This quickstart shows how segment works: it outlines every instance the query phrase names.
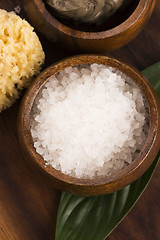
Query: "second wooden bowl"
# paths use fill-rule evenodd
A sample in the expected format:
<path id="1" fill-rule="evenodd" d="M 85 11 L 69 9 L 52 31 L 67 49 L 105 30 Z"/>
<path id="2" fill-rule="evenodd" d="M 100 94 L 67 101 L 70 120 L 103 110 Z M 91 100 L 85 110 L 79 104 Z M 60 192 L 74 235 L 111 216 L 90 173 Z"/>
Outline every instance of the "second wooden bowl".
<path id="1" fill-rule="evenodd" d="M 21 106 L 19 116 L 19 136 L 20 142 L 26 154 L 32 161 L 39 168 L 50 177 L 53 182 L 55 187 L 61 190 L 70 192 L 74 194 L 87 195 L 99 195 L 114 192 L 131 183 L 141 176 L 149 167 L 152 163 L 158 152 L 160 147 L 160 109 L 158 97 L 150 84 L 142 75 L 142 74 L 133 68 L 115 59 L 104 56 L 84 55 L 69 58 L 61 61 L 53 65 L 48 68 L 38 76 L 24 96 Z M 134 161 L 122 170 L 108 177 L 104 177 L 97 179 L 80 179 L 68 176 L 48 165 L 46 165 L 44 160 L 41 155 L 39 155 L 34 147 L 30 129 L 30 115 L 34 101 L 41 88 L 42 88 L 51 77 L 68 67 L 84 64 L 89 64 L 93 63 L 104 64 L 116 68 L 128 75 L 138 86 L 142 91 L 147 101 L 149 112 L 149 131 L 147 139 L 142 150 Z"/>
<path id="2" fill-rule="evenodd" d="M 72 24 L 68 25 L 64 23 L 60 20 L 53 16 L 46 6 L 43 0 L 23 0 L 24 2 L 25 9 L 33 25 L 48 38 L 54 42 L 58 42 L 60 46 L 64 46 L 76 50 L 97 52 L 108 51 L 116 49 L 121 47 L 128 43 L 137 36 L 138 33 L 143 29 L 144 25 L 150 17 L 154 8 L 155 4 L 155 0 L 132 0 L 130 6 L 125 11 L 120 13 L 116 13 L 113 17 L 106 22 L 102 24 L 98 27 L 75 28 Z"/>

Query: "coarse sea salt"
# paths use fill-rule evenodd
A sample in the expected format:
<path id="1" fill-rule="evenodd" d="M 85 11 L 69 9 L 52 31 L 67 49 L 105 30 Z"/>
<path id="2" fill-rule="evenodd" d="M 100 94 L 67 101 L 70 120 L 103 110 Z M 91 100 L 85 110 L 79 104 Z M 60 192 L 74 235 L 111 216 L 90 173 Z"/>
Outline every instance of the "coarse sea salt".
<path id="1" fill-rule="evenodd" d="M 31 118 L 31 132 L 36 150 L 44 159 L 45 161 L 56 169 L 70 176 L 81 178 L 93 178 L 110 175 L 124 168 L 133 161 L 141 150 L 145 142 L 148 130 L 148 113 L 145 100 L 140 90 L 134 82 L 125 74 L 111 67 L 99 64 L 92 64 L 90 65 L 83 65 L 67 68 L 49 80 L 45 85 L 36 98 L 32 111 Z"/>

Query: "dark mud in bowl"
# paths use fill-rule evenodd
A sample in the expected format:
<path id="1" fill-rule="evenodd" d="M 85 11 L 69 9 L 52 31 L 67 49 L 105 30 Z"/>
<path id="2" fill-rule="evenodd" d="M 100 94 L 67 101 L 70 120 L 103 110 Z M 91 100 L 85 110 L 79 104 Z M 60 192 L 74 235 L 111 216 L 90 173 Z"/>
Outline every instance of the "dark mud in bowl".
<path id="1" fill-rule="evenodd" d="M 23 0 L 25 9 L 32 24 L 37 30 L 42 33 L 50 40 L 57 43 L 60 47 L 66 49 L 70 49 L 77 53 L 84 52 L 97 53 L 114 50 L 119 48 L 127 44 L 136 37 L 143 28 L 145 24 L 149 19 L 153 11 L 156 1 L 156 0 L 132 0 L 125 10 L 119 9 L 119 11 L 107 21 L 97 26 L 93 25 L 84 25 L 86 26 L 79 25 L 75 25 L 72 20 L 71 24 L 65 20 L 60 19 L 56 16 L 51 13 L 51 9 L 45 4 L 47 0 Z"/>
<path id="2" fill-rule="evenodd" d="M 51 15 L 55 17 L 58 21 L 67 26 L 73 29 L 86 32 L 97 32 L 106 31 L 114 28 L 127 20 L 135 10 L 137 7 L 140 1 L 141 0 L 127 0 L 129 2 L 125 3 L 125 0 L 121 7 L 111 16 L 107 19 L 104 18 L 94 23 L 85 23 L 79 22 L 75 20 L 69 20 L 69 17 L 68 19 L 60 16 L 59 15 L 56 11 L 54 11 L 52 7 L 51 7 L 44 1 L 46 9 L 51 13 Z"/>

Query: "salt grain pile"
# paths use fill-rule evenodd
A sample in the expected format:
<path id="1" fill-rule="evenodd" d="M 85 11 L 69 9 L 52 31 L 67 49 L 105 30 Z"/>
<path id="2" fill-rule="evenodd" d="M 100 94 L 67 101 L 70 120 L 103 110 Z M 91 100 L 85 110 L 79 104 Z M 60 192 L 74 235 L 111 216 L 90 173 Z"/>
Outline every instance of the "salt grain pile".
<path id="1" fill-rule="evenodd" d="M 93 64 L 67 68 L 49 80 L 36 99 L 33 109 L 31 119 L 31 131 L 35 147 L 37 152 L 42 155 L 46 163 L 68 175 L 80 178 L 90 178 L 112 174 L 123 168 L 133 161 L 137 153 L 142 149 L 147 134 L 145 129 L 147 129 L 145 103 L 140 90 L 127 76 L 117 70 L 103 65 Z"/>

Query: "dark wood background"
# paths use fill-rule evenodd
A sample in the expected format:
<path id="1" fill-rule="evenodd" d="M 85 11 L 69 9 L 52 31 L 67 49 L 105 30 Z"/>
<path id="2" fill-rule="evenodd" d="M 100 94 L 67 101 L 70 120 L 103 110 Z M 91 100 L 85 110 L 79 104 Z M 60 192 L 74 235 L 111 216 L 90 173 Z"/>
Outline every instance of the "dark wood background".
<path id="1" fill-rule="evenodd" d="M 0 240 L 54 240 L 56 217 L 59 202 L 60 192 L 54 189 L 50 181 L 40 173 L 35 170 L 33 166 L 29 164 L 22 152 L 18 142 L 17 129 L 17 117 L 21 99 L 9 109 L 0 114 Z M 135 206 L 127 216 L 107 239 L 112 240 L 160 240 L 160 182 L 159 178 L 160 170 L 160 164 L 159 164 L 147 188 Z M 126 46 L 109 54 L 132 65 L 140 70 L 144 69 L 148 66 L 160 61 L 160 1 L 158 0 L 153 14 L 149 22 L 137 38 Z M 45 67 L 64 57 L 76 54 L 69 50 L 65 51 L 61 49 L 49 42 L 40 34 L 38 34 L 42 43 L 46 56 L 46 60 Z M 27 19 L 25 12 L 23 8 L 22 0 L 0 0 L 0 8 L 8 10 L 13 10 L 18 4 L 21 8 L 20 16 Z"/>

